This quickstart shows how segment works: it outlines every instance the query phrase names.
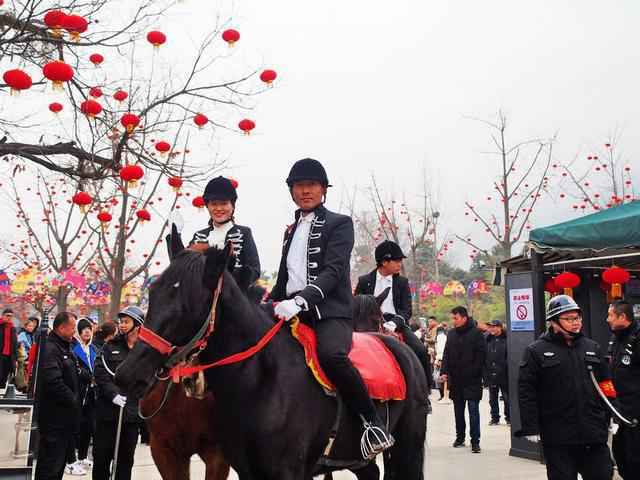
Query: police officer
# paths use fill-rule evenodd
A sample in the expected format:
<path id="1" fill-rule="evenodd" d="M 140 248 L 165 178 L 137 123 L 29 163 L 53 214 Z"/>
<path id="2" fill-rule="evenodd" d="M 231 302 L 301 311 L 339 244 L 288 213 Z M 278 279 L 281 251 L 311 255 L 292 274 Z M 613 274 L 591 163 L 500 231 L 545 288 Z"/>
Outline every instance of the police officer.
<path id="1" fill-rule="evenodd" d="M 426 376 L 429 393 L 433 386 L 433 372 L 431 362 L 426 349 L 417 336 L 412 331 L 408 324 L 412 315 L 411 293 L 408 279 L 400 275 L 403 259 L 406 258 L 400 246 L 393 241 L 385 240 L 376 247 L 375 251 L 376 269 L 369 273 L 360 277 L 355 290 L 354 294 L 373 295 L 378 296 L 387 291 L 381 307 L 385 321 L 384 325 L 387 330 L 400 332 L 404 341 L 414 352 L 422 365 Z"/>
<path id="2" fill-rule="evenodd" d="M 38 419 L 40 438 L 35 476 L 35 480 L 58 480 L 63 478 L 67 454 L 74 447 L 74 436 L 79 427 L 80 415 L 79 382 L 79 363 L 71 349 L 72 340 L 76 331 L 76 316 L 68 312 L 59 312 L 53 322 L 53 330 L 49 335 L 40 356 L 39 375 L 37 394 L 39 413 Z"/>
<path id="3" fill-rule="evenodd" d="M 108 480 L 113 459 L 120 409 L 124 408 L 116 470 L 116 480 L 130 480 L 139 430 L 142 420 L 138 414 L 138 399 L 125 396 L 115 383 L 114 376 L 116 370 L 137 342 L 139 330 L 144 322 L 144 313 L 138 306 L 130 306 L 118 313 L 120 334 L 105 344 L 95 363 L 95 379 L 98 389 L 96 408 L 96 428 L 93 453 L 94 461 L 92 476 L 93 480 Z"/>
<path id="4" fill-rule="evenodd" d="M 245 290 L 259 278 L 261 272 L 258 253 L 250 228 L 236 224 L 234 217 L 237 198 L 237 181 L 219 176 L 208 182 L 203 195 L 210 217 L 208 227 L 196 232 L 189 245 L 202 244 L 223 248 L 227 242 L 232 242 L 235 259 L 233 274 L 240 287 Z"/>
<path id="5" fill-rule="evenodd" d="M 548 480 L 577 480 L 578 474 L 585 480 L 611 480 L 613 472 L 609 449 L 607 445 L 608 431 L 608 418 L 605 406 L 592 382 L 591 373 L 603 385 L 610 384 L 608 367 L 602 356 L 598 343 L 583 336 L 581 309 L 569 295 L 558 295 L 548 302 L 546 318 L 550 323 L 549 330 L 526 348 L 520 367 L 519 378 L 519 397 L 521 428 L 515 435 L 524 437 L 531 441 L 541 441 L 546 462 Z"/>
<path id="6" fill-rule="evenodd" d="M 619 300 L 613 302 L 609 308 L 607 321 L 613 333 L 609 346 L 609 353 L 611 364 L 612 376 L 617 396 L 616 406 L 620 409 L 620 413 L 629 420 L 640 418 L 640 322 L 634 319 L 632 305 L 625 301 Z M 620 423 L 619 429 L 613 438 L 612 448 L 614 457 L 618 467 L 618 473 L 624 480 L 640 479 L 640 429 Z"/>
<path id="7" fill-rule="evenodd" d="M 295 221 L 285 232 L 283 250 L 276 284 L 271 292 L 271 298 L 278 303 L 275 308 L 275 315 L 288 321 L 297 314 L 316 331 L 319 362 L 331 381 L 337 388 L 349 409 L 363 420 L 364 430 L 362 442 L 364 457 L 370 458 L 393 445 L 393 439 L 379 418 L 362 379 L 348 357 L 351 348 L 353 331 L 352 314 L 352 296 L 350 280 L 350 257 L 354 242 L 353 222 L 350 217 L 329 211 L 324 205 L 329 181 L 324 167 L 317 160 L 306 158 L 295 163 L 291 169 L 286 182 L 293 200 L 299 208 L 295 214 Z"/>

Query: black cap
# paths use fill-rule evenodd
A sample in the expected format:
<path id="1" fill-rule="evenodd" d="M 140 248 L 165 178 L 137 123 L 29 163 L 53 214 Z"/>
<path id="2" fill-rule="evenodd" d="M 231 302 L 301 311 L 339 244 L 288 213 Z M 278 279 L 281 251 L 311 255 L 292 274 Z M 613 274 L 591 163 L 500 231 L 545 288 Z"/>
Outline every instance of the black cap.
<path id="1" fill-rule="evenodd" d="M 92 324 L 90 320 L 86 318 L 82 318 L 78 320 L 77 325 L 77 330 L 79 334 L 82 333 L 83 330 L 87 328 L 91 329 L 92 328 Z"/>
<path id="2" fill-rule="evenodd" d="M 204 201 L 207 202 L 217 200 L 223 201 L 228 200 L 234 203 L 237 199 L 237 182 L 233 180 L 220 176 L 219 176 L 209 181 L 205 189 L 203 196 Z"/>
<path id="3" fill-rule="evenodd" d="M 491 326 L 501 327 L 501 328 L 503 327 L 503 323 L 499 320 L 493 320 L 487 323 L 487 324 Z"/>
<path id="4" fill-rule="evenodd" d="M 394 242 L 389 240 L 385 240 L 376 247 L 375 252 L 375 261 L 379 264 L 386 260 L 398 260 L 406 258 L 399 245 Z"/>
<path id="5" fill-rule="evenodd" d="M 329 181 L 325 170 L 322 164 L 317 160 L 309 158 L 305 158 L 296 162 L 292 167 L 286 180 L 287 186 L 292 187 L 294 183 L 302 181 L 317 181 L 326 187 L 330 187 Z"/>

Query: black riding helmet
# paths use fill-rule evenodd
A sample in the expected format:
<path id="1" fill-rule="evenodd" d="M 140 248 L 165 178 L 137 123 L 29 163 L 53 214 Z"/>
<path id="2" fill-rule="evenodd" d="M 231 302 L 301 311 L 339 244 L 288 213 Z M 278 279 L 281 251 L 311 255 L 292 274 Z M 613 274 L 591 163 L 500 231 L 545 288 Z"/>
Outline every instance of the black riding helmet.
<path id="1" fill-rule="evenodd" d="M 400 260 L 406 258 L 399 245 L 393 241 L 385 240 L 376 247 L 375 252 L 375 257 L 376 263 L 380 265 L 383 261 L 388 260 Z"/>
<path id="2" fill-rule="evenodd" d="M 236 189 L 238 185 L 236 181 L 222 176 L 218 176 L 207 183 L 203 196 L 205 203 L 217 200 L 221 201 L 230 200 L 234 206 L 237 199 L 237 193 Z"/>
<path id="3" fill-rule="evenodd" d="M 320 183 L 325 187 L 330 187 L 330 186 L 326 171 L 321 163 L 315 159 L 305 158 L 294 163 L 286 180 L 287 185 L 292 188 L 294 183 L 302 181 L 316 181 Z"/>

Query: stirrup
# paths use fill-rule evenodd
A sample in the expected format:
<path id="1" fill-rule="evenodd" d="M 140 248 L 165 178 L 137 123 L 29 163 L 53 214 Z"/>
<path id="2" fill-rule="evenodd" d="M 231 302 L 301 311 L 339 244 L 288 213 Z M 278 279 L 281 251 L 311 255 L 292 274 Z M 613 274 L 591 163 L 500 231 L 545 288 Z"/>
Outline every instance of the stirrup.
<path id="1" fill-rule="evenodd" d="M 364 432 L 361 438 L 361 451 L 362 457 L 366 460 L 372 460 L 376 455 L 389 448 L 394 445 L 394 439 L 392 435 L 381 428 L 369 422 L 365 421 L 363 422 Z"/>

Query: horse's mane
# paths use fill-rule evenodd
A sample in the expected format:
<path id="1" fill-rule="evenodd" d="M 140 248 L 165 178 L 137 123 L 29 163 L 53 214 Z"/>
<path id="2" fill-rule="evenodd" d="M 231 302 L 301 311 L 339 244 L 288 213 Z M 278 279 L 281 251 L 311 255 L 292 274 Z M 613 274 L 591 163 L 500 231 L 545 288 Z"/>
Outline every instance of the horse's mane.
<path id="1" fill-rule="evenodd" d="M 203 277 L 205 265 L 204 256 L 199 252 L 186 249 L 177 254 L 173 259 L 169 266 L 151 286 L 152 289 L 161 288 L 169 288 L 179 282 L 181 288 L 179 289 L 183 305 L 199 305 L 207 292 L 203 284 Z"/>
<path id="2" fill-rule="evenodd" d="M 380 322 L 382 318 L 382 314 L 378 300 L 374 295 L 355 295 L 353 303 L 353 316 L 355 328 L 356 330 L 361 331 L 366 328 L 367 330 L 374 329 L 376 324 Z"/>

